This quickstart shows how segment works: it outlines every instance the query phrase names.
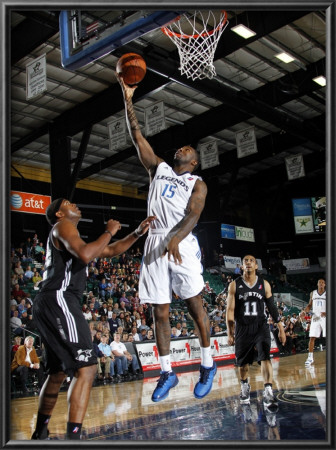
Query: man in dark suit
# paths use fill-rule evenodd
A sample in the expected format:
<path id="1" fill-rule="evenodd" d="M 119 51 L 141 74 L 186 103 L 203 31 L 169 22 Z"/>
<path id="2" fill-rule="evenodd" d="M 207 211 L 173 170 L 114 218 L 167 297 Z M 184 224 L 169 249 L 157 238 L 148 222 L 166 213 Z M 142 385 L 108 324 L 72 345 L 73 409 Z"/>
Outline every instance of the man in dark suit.
<path id="1" fill-rule="evenodd" d="M 112 318 L 108 319 L 108 322 L 110 326 L 110 331 L 112 336 L 116 331 L 117 333 L 117 330 L 120 325 L 120 321 L 117 317 L 116 311 L 112 313 Z"/>

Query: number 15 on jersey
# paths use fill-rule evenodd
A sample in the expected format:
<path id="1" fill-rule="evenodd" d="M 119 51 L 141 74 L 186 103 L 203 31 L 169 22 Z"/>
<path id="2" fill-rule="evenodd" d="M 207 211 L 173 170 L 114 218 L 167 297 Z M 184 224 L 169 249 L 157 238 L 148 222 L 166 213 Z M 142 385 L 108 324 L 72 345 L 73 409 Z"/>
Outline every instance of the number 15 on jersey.
<path id="1" fill-rule="evenodd" d="M 161 195 L 162 196 L 168 198 L 172 198 L 174 196 L 175 192 L 175 189 L 178 187 L 175 185 L 169 184 L 165 184 L 163 191 Z"/>

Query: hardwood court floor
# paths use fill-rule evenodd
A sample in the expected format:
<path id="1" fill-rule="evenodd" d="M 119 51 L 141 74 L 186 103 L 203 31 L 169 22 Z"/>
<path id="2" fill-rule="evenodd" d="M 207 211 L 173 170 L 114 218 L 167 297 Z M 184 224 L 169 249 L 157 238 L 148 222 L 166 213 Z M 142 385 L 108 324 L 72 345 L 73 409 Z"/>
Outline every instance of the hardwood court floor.
<path id="1" fill-rule="evenodd" d="M 262 403 L 263 382 L 259 366 L 255 363 L 250 369 L 251 399 L 250 406 L 240 405 L 239 400 L 240 386 L 237 368 L 232 365 L 219 367 L 216 375 L 211 393 L 201 401 L 193 397 L 193 387 L 198 380 L 199 372 L 193 372 L 178 374 L 179 384 L 171 390 L 168 398 L 156 404 L 151 401 L 151 395 L 158 377 L 118 384 L 111 384 L 94 387 L 91 394 L 88 410 L 83 426 L 83 439 L 96 441 L 105 440 L 142 441 L 146 440 L 165 441 L 188 440 L 222 441 L 267 440 L 290 440 L 325 441 L 326 434 L 326 352 L 315 351 L 315 364 L 310 368 L 305 367 L 306 353 L 273 359 L 274 378 L 273 389 L 279 401 L 279 407 L 276 413 L 265 412 Z M 11 399 L 11 440 L 29 440 L 34 429 L 38 404 L 38 397 Z M 63 440 L 66 426 L 67 405 L 66 400 L 66 392 L 61 392 L 49 426 L 51 440 Z"/>

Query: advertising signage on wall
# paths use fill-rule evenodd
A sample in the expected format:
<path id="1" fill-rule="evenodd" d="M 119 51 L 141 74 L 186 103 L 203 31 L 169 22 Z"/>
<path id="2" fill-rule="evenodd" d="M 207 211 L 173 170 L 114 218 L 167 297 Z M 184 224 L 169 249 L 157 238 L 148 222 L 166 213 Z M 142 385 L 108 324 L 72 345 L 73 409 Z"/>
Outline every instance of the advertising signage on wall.
<path id="1" fill-rule="evenodd" d="M 225 268 L 231 269 L 235 269 L 237 266 L 237 265 L 241 266 L 242 265 L 242 261 L 241 257 L 235 256 L 224 255 L 223 258 L 223 260 Z M 256 258 L 256 259 L 258 266 L 258 270 L 262 270 L 263 268 L 261 259 Z"/>
<path id="2" fill-rule="evenodd" d="M 255 242 L 254 234 L 254 230 L 251 228 L 249 228 L 237 226 L 235 227 L 236 235 L 236 239 L 239 240 L 247 241 L 251 242 Z"/>
<path id="3" fill-rule="evenodd" d="M 326 197 L 309 197 L 305 198 L 300 198 L 292 199 L 293 212 L 295 229 L 295 234 L 303 234 L 308 233 L 321 232 L 325 231 L 326 221 Z"/>
<path id="4" fill-rule="evenodd" d="M 172 367 L 177 368 L 187 368 L 190 370 L 196 370 L 193 368 L 201 363 L 201 349 L 199 339 L 195 337 L 173 339 L 170 343 L 170 354 Z M 144 341 L 135 343 L 135 348 L 143 371 L 146 377 L 152 376 L 150 372 L 160 370 L 160 363 L 158 350 L 155 341 Z M 224 335 L 215 335 L 210 338 L 210 342 L 211 354 L 214 360 L 219 364 L 234 363 L 235 359 L 234 348 L 233 346 L 228 345 L 228 337 Z M 278 353 L 279 350 L 274 339 L 273 334 L 271 334 L 271 353 Z"/>
<path id="5" fill-rule="evenodd" d="M 11 211 L 21 212 L 26 213 L 41 214 L 45 214 L 47 208 L 51 202 L 51 196 L 42 195 L 33 193 L 29 193 L 18 191 L 11 191 L 11 195 L 10 200 Z"/>
<path id="6" fill-rule="evenodd" d="M 236 239 L 235 230 L 235 225 L 221 224 L 221 237 L 223 238 L 232 239 Z"/>
<path id="7" fill-rule="evenodd" d="M 222 238 L 231 239 L 242 240 L 244 241 L 255 242 L 254 234 L 254 230 L 251 228 L 244 227 L 226 224 L 221 224 L 221 236 Z"/>

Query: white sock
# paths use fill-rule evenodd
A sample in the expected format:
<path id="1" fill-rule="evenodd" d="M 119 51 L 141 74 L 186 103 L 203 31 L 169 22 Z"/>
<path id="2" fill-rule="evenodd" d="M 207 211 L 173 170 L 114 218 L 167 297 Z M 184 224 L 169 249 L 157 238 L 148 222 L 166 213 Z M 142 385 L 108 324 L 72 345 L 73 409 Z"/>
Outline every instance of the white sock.
<path id="1" fill-rule="evenodd" d="M 201 365 L 208 368 L 213 366 L 213 360 L 211 354 L 211 348 L 210 346 L 208 347 L 201 347 Z"/>
<path id="2" fill-rule="evenodd" d="M 160 356 L 159 358 L 160 363 L 161 367 L 161 370 L 165 372 L 169 372 L 172 371 L 170 359 L 170 355 Z"/>
<path id="3" fill-rule="evenodd" d="M 309 352 L 308 357 L 308 358 L 313 359 L 313 352 Z"/>

